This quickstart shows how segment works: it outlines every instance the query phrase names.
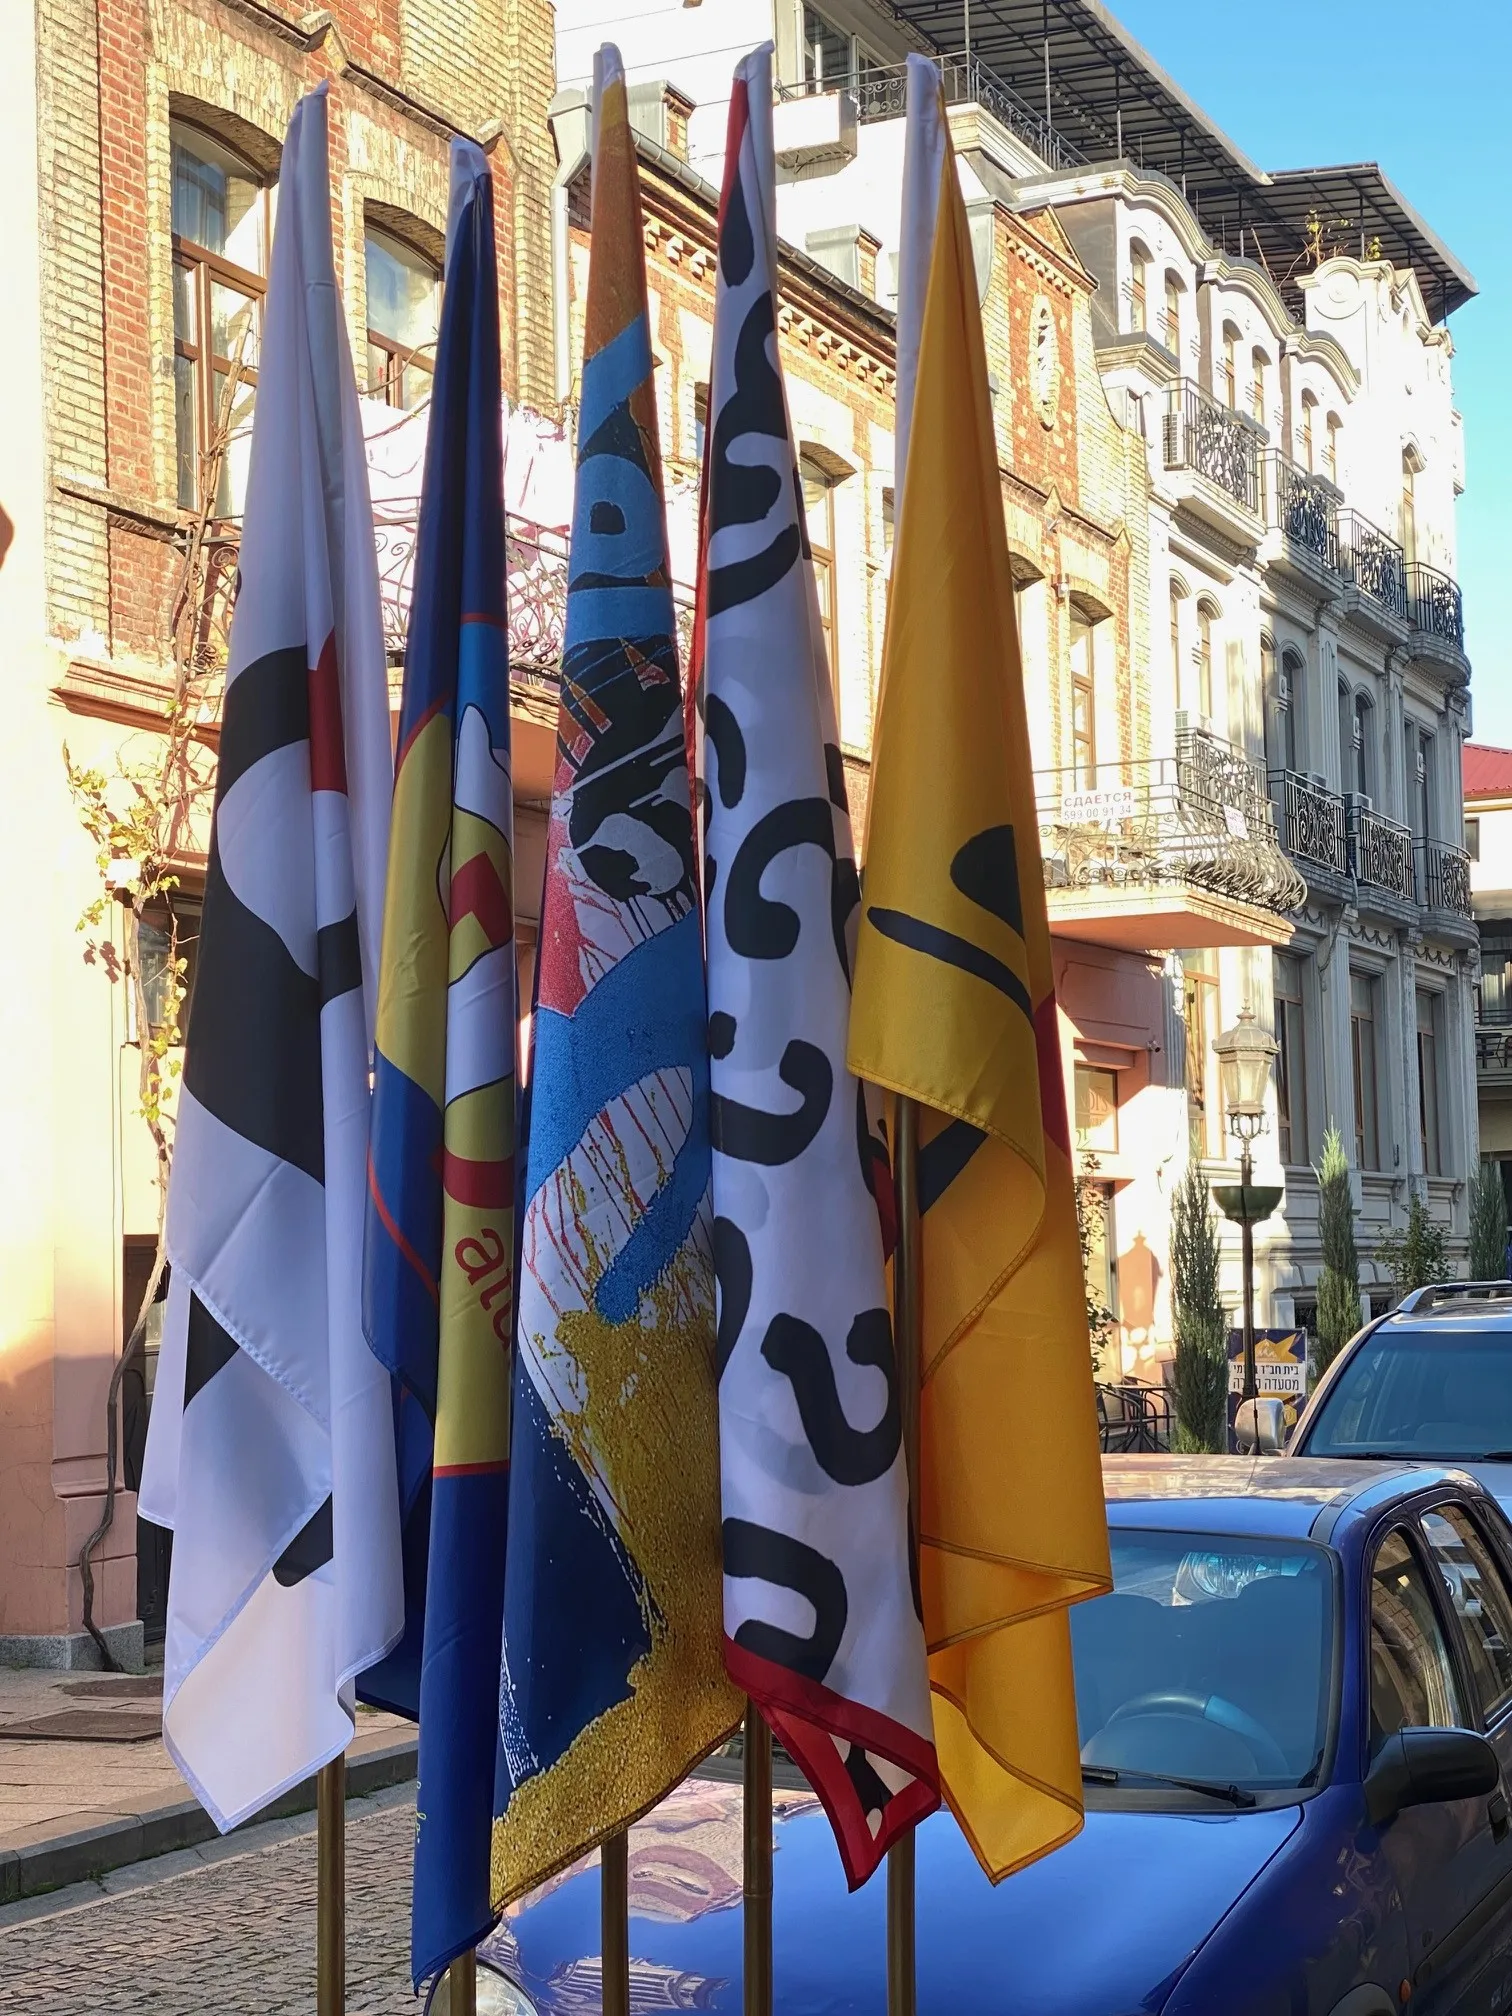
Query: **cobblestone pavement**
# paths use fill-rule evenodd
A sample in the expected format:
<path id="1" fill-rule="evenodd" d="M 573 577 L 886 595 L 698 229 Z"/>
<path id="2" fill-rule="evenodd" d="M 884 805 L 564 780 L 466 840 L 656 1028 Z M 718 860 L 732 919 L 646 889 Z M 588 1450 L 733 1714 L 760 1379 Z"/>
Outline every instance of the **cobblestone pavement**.
<path id="1" fill-rule="evenodd" d="M 298 1816 L 259 1828 L 256 1840 L 244 1836 L 135 1865 L 87 1885 L 0 1909 L 0 2011 L 36 2016 L 262 2016 L 311 2016 L 315 2006 L 316 1848 L 312 1817 Z M 414 1810 L 412 1784 L 349 1803 L 347 1832 L 348 2016 L 419 2016 L 408 1982 L 410 1879 Z"/>

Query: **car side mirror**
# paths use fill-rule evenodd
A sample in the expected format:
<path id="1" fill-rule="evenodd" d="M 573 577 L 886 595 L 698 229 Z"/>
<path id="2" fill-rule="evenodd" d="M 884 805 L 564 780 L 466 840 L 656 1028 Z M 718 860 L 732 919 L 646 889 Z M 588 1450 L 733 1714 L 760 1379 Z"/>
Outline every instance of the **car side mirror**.
<path id="1" fill-rule="evenodd" d="M 1241 1402 L 1236 1414 L 1235 1439 L 1239 1454 L 1277 1455 L 1281 1453 L 1285 1446 L 1286 1428 L 1284 1402 L 1275 1398 L 1256 1398 Z"/>
<path id="2" fill-rule="evenodd" d="M 1499 1789 L 1500 1769 L 1494 1749 L 1482 1735 L 1462 1729 L 1406 1728 L 1388 1738 L 1372 1761 L 1364 1786 L 1370 1821 L 1381 1827 L 1408 1807 L 1487 1796 Z"/>

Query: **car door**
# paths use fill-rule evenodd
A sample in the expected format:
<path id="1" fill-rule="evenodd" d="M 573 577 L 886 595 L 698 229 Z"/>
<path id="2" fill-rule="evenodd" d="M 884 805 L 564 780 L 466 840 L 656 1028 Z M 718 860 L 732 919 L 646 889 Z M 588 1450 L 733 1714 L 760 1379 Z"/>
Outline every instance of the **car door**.
<path id="1" fill-rule="evenodd" d="M 1512 1775 L 1512 1603 L 1504 1563 L 1468 1504 L 1448 1499 L 1421 1514 L 1418 1523 L 1452 1617 L 1476 1719 L 1497 1752 L 1505 1787 Z M 1471 1976 L 1467 2006 L 1479 2011 L 1512 2007 L 1512 1837 L 1505 1788 L 1485 1802 L 1467 1802 L 1483 1808 L 1482 1823 L 1460 1854 L 1465 1892 L 1476 1899 L 1456 1936 Z"/>
<path id="2" fill-rule="evenodd" d="M 1381 1851 L 1393 1873 L 1406 1922 L 1411 1962 L 1412 2016 L 1444 2016 L 1471 2008 L 1464 1991 L 1486 1955 L 1473 1922 L 1488 1881 L 1480 1836 L 1489 1832 L 1485 1799 L 1428 1805 L 1402 1810 L 1381 1832 Z M 1367 1583 L 1370 1610 L 1369 1739 L 1372 1757 L 1398 1728 L 1476 1726 L 1457 1638 L 1425 1540 L 1413 1526 L 1397 1522 L 1376 1540 Z"/>

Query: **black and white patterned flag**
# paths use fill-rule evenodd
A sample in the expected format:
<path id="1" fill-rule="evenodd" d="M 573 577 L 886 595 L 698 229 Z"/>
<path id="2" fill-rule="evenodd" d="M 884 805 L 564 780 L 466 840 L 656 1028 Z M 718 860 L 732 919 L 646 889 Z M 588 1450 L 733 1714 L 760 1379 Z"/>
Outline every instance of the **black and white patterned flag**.
<path id="1" fill-rule="evenodd" d="M 197 973 L 168 1201 L 171 1290 L 139 1509 L 175 1533 L 165 1657 L 164 1736 L 175 1762 L 219 1827 L 230 1828 L 345 1749 L 354 1728 L 353 1679 L 397 1641 L 404 1621 L 389 1379 L 363 1339 L 361 1291 L 369 1074 L 392 775 L 386 674 L 371 514 L 356 388 L 332 260 L 325 87 L 296 107 L 283 153 Z"/>
<path id="2" fill-rule="evenodd" d="M 828 1809 L 850 1883 L 863 1882 L 896 1837 L 936 1805 L 939 1797 L 923 1634 L 910 1572 L 907 1481 L 884 1264 L 881 1210 L 891 1202 L 885 1155 L 845 1061 L 857 879 L 836 719 L 778 347 L 770 48 L 744 59 L 734 75 L 721 210 L 695 652 L 700 652 L 711 1110 L 727 1666 L 801 1766 Z"/>

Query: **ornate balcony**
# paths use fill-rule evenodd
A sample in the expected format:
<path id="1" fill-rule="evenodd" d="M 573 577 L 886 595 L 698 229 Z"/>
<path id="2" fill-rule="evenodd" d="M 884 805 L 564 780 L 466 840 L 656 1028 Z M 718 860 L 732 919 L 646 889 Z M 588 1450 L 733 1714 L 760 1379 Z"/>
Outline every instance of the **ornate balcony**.
<path id="1" fill-rule="evenodd" d="M 1409 829 L 1355 800 L 1346 803 L 1346 815 L 1350 869 L 1358 884 L 1411 904 L 1417 902 L 1413 863 L 1413 841 Z"/>
<path id="2" fill-rule="evenodd" d="M 1343 799 L 1339 794 L 1299 773 L 1284 770 L 1271 773 L 1270 783 L 1281 843 L 1294 862 L 1301 864 L 1304 874 L 1311 868 L 1346 878 L 1350 872 Z"/>
<path id="3" fill-rule="evenodd" d="M 1476 1073 L 1478 1081 L 1504 1085 L 1512 1083 L 1512 1006 L 1504 1001 L 1484 1004 L 1477 989 L 1475 1020 Z"/>
<path id="4" fill-rule="evenodd" d="M 1082 164 L 1086 157 L 1048 124 L 1042 115 L 975 56 L 949 55 L 938 59 L 946 100 L 952 104 L 976 104 L 1053 168 L 1060 169 Z M 858 123 L 864 124 L 904 117 L 906 98 L 906 65 L 882 66 L 867 63 L 847 85 L 856 102 Z M 779 86 L 780 98 L 818 88 L 810 85 Z"/>
<path id="5" fill-rule="evenodd" d="M 1199 479 L 1190 485 L 1182 501 L 1229 536 L 1254 537 L 1254 522 L 1261 510 L 1260 456 L 1265 436 L 1252 420 L 1212 399 L 1194 380 L 1180 379 L 1168 388 L 1168 408 L 1163 418 L 1162 452 L 1165 471 Z"/>
<path id="6" fill-rule="evenodd" d="M 1301 468 L 1278 450 L 1267 449 L 1260 459 L 1265 522 L 1284 533 L 1288 545 L 1330 574 L 1340 573 L 1338 514 L 1341 500 L 1339 491 L 1325 479 Z"/>
<path id="7" fill-rule="evenodd" d="M 1203 731 L 1181 731 L 1175 756 L 1037 772 L 1038 819 L 1052 927 L 1058 935 L 1129 949 L 1156 950 L 1176 946 L 1284 945 L 1291 935 L 1286 919 L 1306 898 L 1306 886 L 1279 847 L 1264 773 L 1228 743 Z"/>
<path id="8" fill-rule="evenodd" d="M 1414 844 L 1418 901 L 1423 908 L 1469 921 L 1473 916 L 1469 854 L 1460 847 L 1434 840 L 1418 840 Z"/>
<path id="9" fill-rule="evenodd" d="M 1464 642 L 1462 596 L 1459 586 L 1451 577 L 1423 563 L 1414 561 L 1406 563 L 1406 593 L 1408 618 L 1414 630 L 1462 652 Z"/>
<path id="10" fill-rule="evenodd" d="M 1404 625 L 1408 618 L 1406 562 L 1401 545 L 1357 511 L 1347 507 L 1337 513 L 1341 568 L 1365 602 Z"/>

